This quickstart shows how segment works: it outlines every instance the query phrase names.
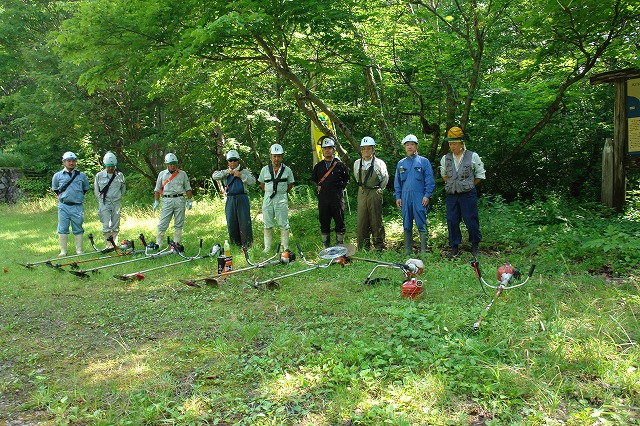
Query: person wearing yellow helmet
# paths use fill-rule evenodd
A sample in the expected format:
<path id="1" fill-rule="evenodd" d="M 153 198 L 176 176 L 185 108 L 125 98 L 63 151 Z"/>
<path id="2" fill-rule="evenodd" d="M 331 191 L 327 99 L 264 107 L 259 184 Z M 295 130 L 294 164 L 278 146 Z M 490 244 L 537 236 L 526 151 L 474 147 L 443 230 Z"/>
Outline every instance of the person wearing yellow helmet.
<path id="1" fill-rule="evenodd" d="M 83 239 L 84 231 L 83 227 L 84 213 L 83 203 L 85 199 L 84 195 L 89 189 L 89 183 L 86 174 L 77 169 L 77 157 L 75 153 L 68 151 L 62 155 L 62 161 L 64 168 L 53 175 L 52 182 L 52 190 L 58 195 L 58 223 L 57 230 L 59 238 L 60 249 L 61 249 L 59 256 L 66 256 L 68 243 L 69 229 L 70 225 L 75 238 L 76 254 L 81 254 L 83 251 Z"/>
<path id="2" fill-rule="evenodd" d="M 98 217 L 102 225 L 102 232 L 106 242 L 110 235 L 117 246 L 121 212 L 121 199 L 126 191 L 125 177 L 120 171 L 116 170 L 117 162 L 116 156 L 112 152 L 108 152 L 104 155 L 103 162 L 105 169 L 97 173 L 94 180 L 94 194 L 98 201 Z M 107 245 L 112 245 L 107 242 Z"/>
<path id="3" fill-rule="evenodd" d="M 481 159 L 477 153 L 466 149 L 465 142 L 470 139 L 460 127 L 455 126 L 449 129 L 444 140 L 449 144 L 450 152 L 444 155 L 440 162 L 440 171 L 445 183 L 447 224 L 449 243 L 451 250 L 447 257 L 451 259 L 459 255 L 459 245 L 462 239 L 459 222 L 464 221 L 468 231 L 472 254 L 476 257 L 480 253 L 479 244 L 482 239 L 480 229 L 476 186 L 487 176 Z"/>
<path id="4" fill-rule="evenodd" d="M 166 230 L 167 230 L 172 217 L 174 221 L 174 229 L 173 242 L 180 243 L 184 225 L 185 213 L 185 207 L 190 210 L 192 207 L 192 190 L 187 173 L 178 168 L 178 157 L 173 153 L 167 153 L 165 156 L 165 163 L 167 168 L 159 173 L 156 182 L 154 190 L 154 202 L 152 210 L 155 211 L 159 204 L 160 198 L 162 198 L 162 205 L 159 222 L 157 227 L 156 244 L 162 246 Z"/>
<path id="5" fill-rule="evenodd" d="M 291 168 L 286 166 L 283 162 L 284 148 L 279 144 L 273 144 L 270 148 L 270 155 L 271 163 L 262 168 L 258 178 L 261 187 L 264 192 L 262 208 L 264 227 L 264 251 L 267 252 L 271 249 L 273 229 L 276 220 L 280 228 L 281 240 L 281 248 L 284 250 L 288 249 L 289 245 L 288 194 L 295 182 L 295 179 Z"/>
<path id="6" fill-rule="evenodd" d="M 236 150 L 229 150 L 226 156 L 228 167 L 222 170 L 214 171 L 211 179 L 221 181 L 226 196 L 225 213 L 230 242 L 237 245 L 249 247 L 253 241 L 253 237 L 249 197 L 247 193 L 247 187 L 256 184 L 256 178 L 252 175 L 251 171 L 240 164 L 240 153 Z"/>

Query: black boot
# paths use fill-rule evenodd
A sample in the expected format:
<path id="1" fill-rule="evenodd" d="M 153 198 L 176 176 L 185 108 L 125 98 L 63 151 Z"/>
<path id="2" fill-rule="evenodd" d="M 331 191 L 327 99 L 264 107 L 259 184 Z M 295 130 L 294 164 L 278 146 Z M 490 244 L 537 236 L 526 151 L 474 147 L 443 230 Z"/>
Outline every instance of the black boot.
<path id="1" fill-rule="evenodd" d="M 458 256 L 459 252 L 459 250 L 458 245 L 456 245 L 451 247 L 451 251 L 450 252 L 447 256 L 448 259 L 452 259 Z"/>
<path id="2" fill-rule="evenodd" d="M 476 257 L 480 254 L 479 243 L 472 243 L 471 249 L 471 253 L 472 253 L 474 257 Z"/>

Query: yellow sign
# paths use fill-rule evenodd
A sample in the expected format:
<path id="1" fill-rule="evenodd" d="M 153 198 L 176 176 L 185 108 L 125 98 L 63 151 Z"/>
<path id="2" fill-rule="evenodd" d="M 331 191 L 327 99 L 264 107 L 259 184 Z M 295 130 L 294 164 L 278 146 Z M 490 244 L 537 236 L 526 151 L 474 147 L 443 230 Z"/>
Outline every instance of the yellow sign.
<path id="1" fill-rule="evenodd" d="M 321 149 L 320 140 L 325 134 L 317 127 L 313 121 L 311 123 L 311 133 L 313 142 L 315 146 L 314 165 L 321 159 L 323 158 Z M 319 120 L 323 122 L 326 127 L 328 127 L 335 135 L 335 129 L 333 124 L 328 116 L 325 113 L 321 112 L 318 115 Z"/>
<path id="2" fill-rule="evenodd" d="M 628 136 L 628 154 L 639 155 L 640 153 L 640 79 L 631 79 L 627 81 L 627 114 Z"/>

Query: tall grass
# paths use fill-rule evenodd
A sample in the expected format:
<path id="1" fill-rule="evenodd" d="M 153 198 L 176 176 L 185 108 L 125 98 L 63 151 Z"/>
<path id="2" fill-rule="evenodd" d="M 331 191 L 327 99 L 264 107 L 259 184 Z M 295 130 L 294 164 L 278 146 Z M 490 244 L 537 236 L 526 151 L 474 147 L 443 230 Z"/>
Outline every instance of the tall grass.
<path id="1" fill-rule="evenodd" d="M 29 270 L 17 264 L 52 257 L 57 253 L 55 200 L 47 198 L 14 206 L 0 206 L 3 280 L 0 285 L 0 424 L 217 424 L 392 425 L 508 424 L 545 425 L 640 424 L 638 325 L 638 216 L 634 210 L 619 216 L 595 206 L 576 206 L 566 200 L 551 199 L 528 205 L 484 197 L 481 206 L 481 223 L 484 239 L 480 261 L 486 280 L 494 281 L 496 267 L 508 261 L 526 271 L 533 262 L 538 266 L 530 283 L 499 296 L 477 333 L 471 327 L 496 292 L 481 289 L 466 255 L 453 261 L 443 259 L 447 243 L 443 206 L 438 202 L 430 214 L 430 252 L 421 256 L 425 262 L 423 298 L 413 301 L 399 296 L 403 277 L 398 269 L 378 268 L 375 276 L 388 279 L 375 285 L 363 285 L 374 264 L 357 260 L 278 280 L 279 290 L 257 290 L 248 284 L 309 267 L 300 261 L 236 274 L 214 286 L 188 287 L 177 280 L 215 272 L 215 260 L 200 260 L 146 274 L 146 280 L 123 282 L 111 276 L 175 260 L 171 257 L 108 269 L 85 280 L 42 265 Z M 208 246 L 226 239 L 223 199 L 199 199 L 187 214 L 184 242 L 188 254 L 196 251 L 200 237 Z M 315 255 L 321 248 L 314 195 L 301 187 L 291 198 L 292 243 L 299 242 L 310 260 L 325 263 Z M 121 237 L 135 239 L 140 232 L 153 239 L 157 217 L 142 199 L 135 208 L 126 206 Z M 403 263 L 401 226 L 396 209 L 387 205 L 385 212 L 389 249 L 384 252 L 358 252 L 356 256 Z M 255 244 L 248 253 L 253 260 L 263 259 L 259 198 L 252 197 Z M 86 231 L 100 235 L 93 199 L 86 206 Z M 351 199 L 352 214 L 347 216 L 348 240 L 355 243 L 355 200 Z M 233 248 L 234 268 L 247 266 L 238 249 Z"/>

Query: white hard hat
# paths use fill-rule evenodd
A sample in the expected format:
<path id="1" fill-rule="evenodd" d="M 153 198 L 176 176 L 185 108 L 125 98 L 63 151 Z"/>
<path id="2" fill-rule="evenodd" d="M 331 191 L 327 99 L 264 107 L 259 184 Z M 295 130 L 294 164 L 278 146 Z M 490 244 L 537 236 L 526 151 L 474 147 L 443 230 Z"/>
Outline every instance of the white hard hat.
<path id="1" fill-rule="evenodd" d="M 270 154 L 284 154 L 284 150 L 282 146 L 279 144 L 272 144 L 270 148 Z"/>
<path id="2" fill-rule="evenodd" d="M 177 164 L 178 162 L 178 157 L 173 153 L 167 153 L 165 157 L 165 163 L 168 164 Z"/>
<path id="3" fill-rule="evenodd" d="M 239 152 L 236 150 L 229 150 L 226 156 L 227 161 L 234 160 L 239 160 L 240 158 Z"/>
<path id="4" fill-rule="evenodd" d="M 360 145 L 361 147 L 368 146 L 375 146 L 376 144 L 373 138 L 368 136 L 365 136 L 361 141 Z"/>
<path id="5" fill-rule="evenodd" d="M 327 137 L 322 140 L 321 145 L 322 148 L 329 147 L 334 147 L 335 149 L 335 141 L 331 138 Z"/>
<path id="6" fill-rule="evenodd" d="M 117 164 L 117 157 L 111 152 L 107 152 L 104 156 L 103 161 L 104 165 L 108 167 L 111 166 L 116 166 Z"/>
<path id="7" fill-rule="evenodd" d="M 410 135 L 405 136 L 402 141 L 402 145 L 403 145 L 408 142 L 413 142 L 417 144 L 418 144 L 418 140 L 416 136 L 412 134 L 408 134 Z"/>
<path id="8" fill-rule="evenodd" d="M 65 160 L 69 160 L 73 159 L 77 160 L 77 158 L 76 154 L 70 151 L 63 153 L 62 159 L 63 161 Z"/>

